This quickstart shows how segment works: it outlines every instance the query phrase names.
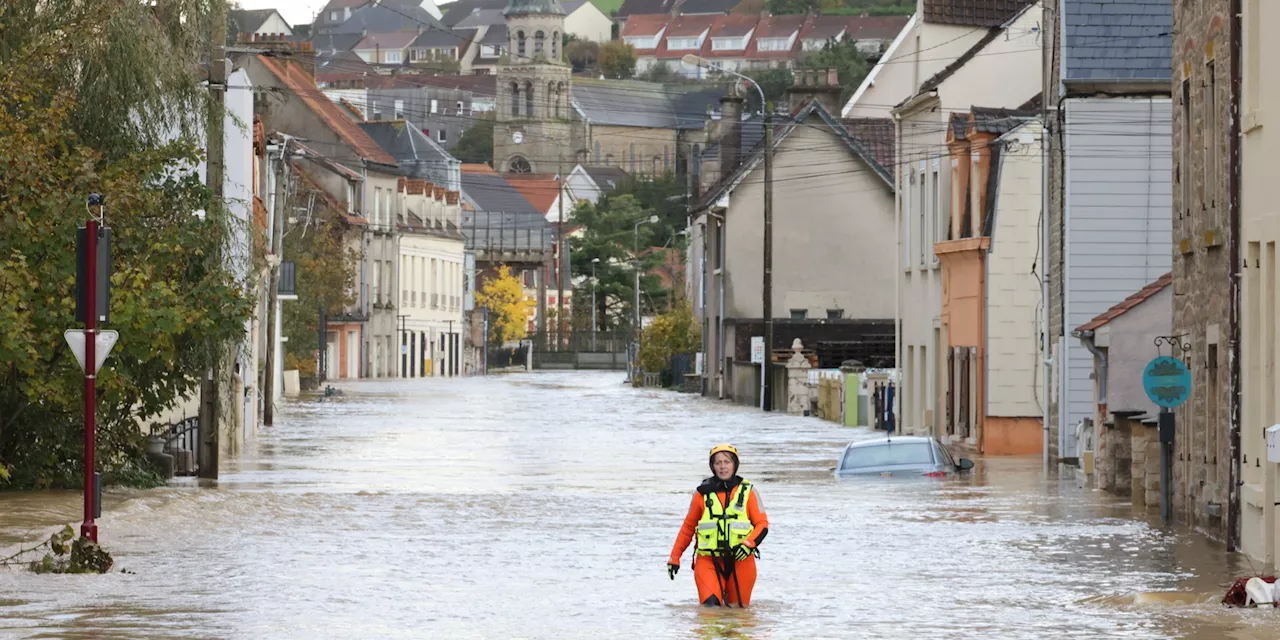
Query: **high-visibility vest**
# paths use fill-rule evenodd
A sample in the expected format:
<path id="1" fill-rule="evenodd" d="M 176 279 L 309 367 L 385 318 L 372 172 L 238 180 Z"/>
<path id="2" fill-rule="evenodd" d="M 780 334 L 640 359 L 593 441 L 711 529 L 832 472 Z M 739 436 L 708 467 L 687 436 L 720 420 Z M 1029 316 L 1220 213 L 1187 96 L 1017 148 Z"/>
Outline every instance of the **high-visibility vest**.
<path id="1" fill-rule="evenodd" d="M 752 488 L 751 484 L 744 480 L 738 486 L 736 494 L 730 494 L 728 506 L 721 504 L 719 493 L 713 491 L 706 494 L 704 509 L 697 528 L 697 545 L 696 554 L 701 555 L 710 555 L 718 551 L 723 552 L 745 541 L 753 530 L 748 514 L 747 506 Z"/>

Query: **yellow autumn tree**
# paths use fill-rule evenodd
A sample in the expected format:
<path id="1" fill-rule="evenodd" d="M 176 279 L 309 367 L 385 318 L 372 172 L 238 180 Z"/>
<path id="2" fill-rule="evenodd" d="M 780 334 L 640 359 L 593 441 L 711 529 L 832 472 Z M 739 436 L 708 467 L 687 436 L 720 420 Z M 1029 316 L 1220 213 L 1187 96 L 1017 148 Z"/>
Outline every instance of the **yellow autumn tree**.
<path id="1" fill-rule="evenodd" d="M 476 293 L 476 303 L 488 309 L 491 329 L 490 339 L 500 344 L 521 340 L 526 337 L 528 319 L 536 303 L 525 298 L 523 287 L 519 279 L 511 273 L 510 267 L 500 266 L 497 276 L 488 280 Z"/>

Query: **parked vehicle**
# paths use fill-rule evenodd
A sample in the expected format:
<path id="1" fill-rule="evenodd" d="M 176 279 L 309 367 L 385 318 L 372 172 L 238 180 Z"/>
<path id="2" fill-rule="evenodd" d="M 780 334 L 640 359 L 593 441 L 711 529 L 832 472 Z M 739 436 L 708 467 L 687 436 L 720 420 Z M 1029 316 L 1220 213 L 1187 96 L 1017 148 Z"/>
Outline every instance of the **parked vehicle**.
<path id="1" fill-rule="evenodd" d="M 835 472 L 837 476 L 864 475 L 898 476 L 907 477 L 916 475 L 930 477 L 945 477 L 972 469 L 975 463 L 965 457 L 955 461 L 946 448 L 933 437 L 921 437 L 909 436 L 855 442 L 846 446 Z"/>

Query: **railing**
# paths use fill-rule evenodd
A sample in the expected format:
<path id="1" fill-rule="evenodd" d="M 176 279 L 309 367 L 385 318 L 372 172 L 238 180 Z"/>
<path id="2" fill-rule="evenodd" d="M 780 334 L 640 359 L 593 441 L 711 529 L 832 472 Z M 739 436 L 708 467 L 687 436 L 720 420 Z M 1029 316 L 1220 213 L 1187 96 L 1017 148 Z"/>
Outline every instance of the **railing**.
<path id="1" fill-rule="evenodd" d="M 198 457 L 201 430 L 199 416 L 193 416 L 169 425 L 156 425 L 151 428 L 151 436 L 161 438 L 164 442 L 163 451 L 174 457 L 174 469 L 175 475 L 184 476 L 192 476 L 197 475 L 199 470 Z"/>
<path id="2" fill-rule="evenodd" d="M 536 352 L 556 352 L 560 351 L 577 352 L 620 353 L 625 352 L 632 338 L 631 331 L 569 331 L 559 334 L 553 330 L 530 334 Z"/>

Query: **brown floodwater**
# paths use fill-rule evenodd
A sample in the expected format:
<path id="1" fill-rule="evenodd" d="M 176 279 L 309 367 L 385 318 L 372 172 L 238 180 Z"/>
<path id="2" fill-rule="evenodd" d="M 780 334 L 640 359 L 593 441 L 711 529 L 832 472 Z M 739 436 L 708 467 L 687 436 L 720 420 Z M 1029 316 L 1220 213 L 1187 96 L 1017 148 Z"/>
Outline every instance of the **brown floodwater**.
<path id="1" fill-rule="evenodd" d="M 293 401 L 212 484 L 184 481 L 153 491 L 109 490 L 100 529 L 100 540 L 127 572 L 98 576 L 50 576 L 0 569 L 0 638 L 601 638 L 938 638 L 1277 638 L 1280 611 L 1225 609 L 1217 603 L 1232 577 L 1254 573 L 1246 560 L 1183 529 L 1165 527 L 1116 498 L 1041 469 L 1038 458 L 985 459 L 969 477 L 945 481 L 836 480 L 830 471 L 843 444 L 879 434 L 661 391 L 631 390 L 614 373 L 550 373 L 447 380 L 432 379 L 349 383 L 337 399 Z M 700 609 L 687 559 L 674 583 L 666 576 L 665 561 L 694 487 L 708 472 L 705 453 L 722 440 L 734 443 L 742 453 L 742 474 L 756 483 L 771 522 L 750 610 Z M 78 493 L 0 494 L 0 554 L 80 519 Z"/>

